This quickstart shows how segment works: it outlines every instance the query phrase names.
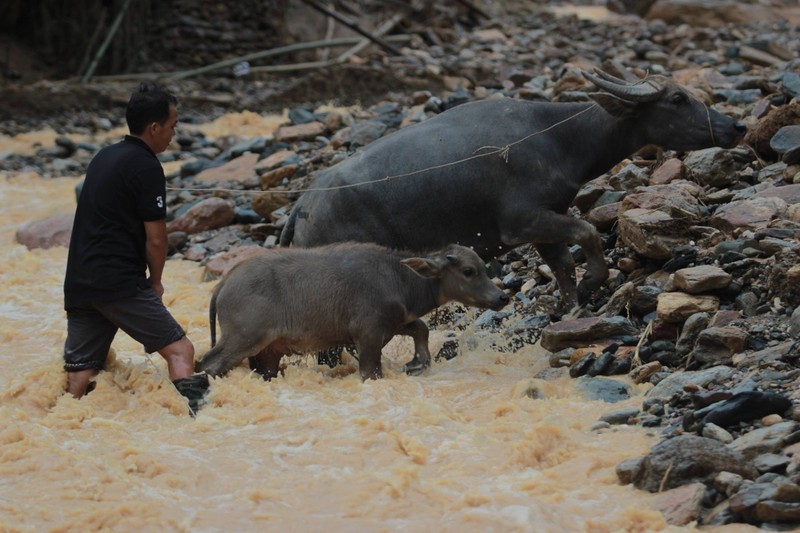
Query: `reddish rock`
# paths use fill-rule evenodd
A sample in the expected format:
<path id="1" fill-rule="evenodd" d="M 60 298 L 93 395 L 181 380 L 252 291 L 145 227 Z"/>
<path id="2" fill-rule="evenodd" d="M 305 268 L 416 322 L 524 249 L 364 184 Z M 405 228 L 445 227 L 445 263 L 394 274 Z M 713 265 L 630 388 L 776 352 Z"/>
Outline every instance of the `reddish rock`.
<path id="1" fill-rule="evenodd" d="M 291 158 L 297 155 L 293 150 L 280 150 L 257 162 L 255 166 L 255 170 L 258 174 L 275 169 Z"/>
<path id="2" fill-rule="evenodd" d="M 795 204 L 800 204 L 800 184 L 791 184 L 777 187 L 773 187 L 760 192 L 755 195 L 755 198 L 779 198 L 790 205 Z"/>
<path id="3" fill-rule="evenodd" d="M 74 214 L 60 214 L 47 219 L 25 223 L 16 231 L 16 238 L 17 242 L 25 246 L 30 250 L 38 248 L 45 249 L 60 246 L 68 247 L 74 218 Z"/>
<path id="4" fill-rule="evenodd" d="M 703 508 L 702 504 L 706 493 L 706 488 L 704 483 L 697 482 L 689 484 L 660 493 L 656 501 L 656 507 L 663 515 L 668 524 L 676 526 L 684 526 L 699 519 Z"/>
<path id="5" fill-rule="evenodd" d="M 683 322 L 690 316 L 696 313 L 703 312 L 712 313 L 716 312 L 719 306 L 719 298 L 712 296 L 695 296 L 679 292 L 665 292 L 658 295 L 657 314 L 660 319 L 669 322 Z"/>
<path id="6" fill-rule="evenodd" d="M 256 245 L 250 245 L 246 246 L 240 246 L 233 248 L 227 252 L 217 255 L 210 259 L 206 265 L 205 272 L 205 281 L 216 279 L 225 275 L 235 266 L 245 260 L 250 258 L 268 253 L 274 253 L 267 249 Z"/>
<path id="7" fill-rule="evenodd" d="M 697 294 L 727 287 L 732 280 L 732 276 L 719 267 L 712 265 L 702 265 L 694 267 L 681 269 L 674 273 L 674 284 L 677 289 L 692 294 Z"/>
<path id="8" fill-rule="evenodd" d="M 741 318 L 741 312 L 734 310 L 719 310 L 711 319 L 707 327 L 722 327 L 732 322 Z"/>
<path id="9" fill-rule="evenodd" d="M 614 317 L 594 317 L 572 320 L 564 320 L 551 324 L 544 328 L 541 340 L 541 346 L 548 350 L 555 352 L 568 347 L 586 346 L 600 339 L 605 339 L 616 336 L 635 335 L 638 331 L 628 320 L 620 316 Z"/>
<path id="10" fill-rule="evenodd" d="M 683 179 L 684 177 L 684 167 L 682 161 L 676 158 L 671 158 L 666 161 L 654 171 L 650 179 L 650 185 L 660 185 Z"/>
<path id="11" fill-rule="evenodd" d="M 297 164 L 289 164 L 265 173 L 260 177 L 261 189 L 267 189 L 284 179 L 289 178 L 296 173 L 298 166 Z"/>
<path id="12" fill-rule="evenodd" d="M 236 158 L 221 166 L 207 169 L 196 175 L 193 179 L 198 182 L 203 183 L 241 182 L 256 176 L 255 166 L 259 156 L 258 154 L 248 152 Z"/>
<path id="13" fill-rule="evenodd" d="M 587 215 L 587 220 L 593 224 L 598 230 L 603 231 L 611 229 L 618 219 L 618 209 L 621 204 L 620 202 L 616 202 L 591 209 Z"/>
<path id="14" fill-rule="evenodd" d="M 274 134 L 274 138 L 275 142 L 282 142 L 291 143 L 301 141 L 306 141 L 313 140 L 317 137 L 326 134 L 326 125 L 320 122 L 316 121 L 310 123 L 279 127 Z"/>
<path id="15" fill-rule="evenodd" d="M 266 219 L 270 219 L 272 212 L 287 205 L 289 201 L 287 194 L 282 193 L 275 191 L 277 192 L 266 192 L 258 194 L 252 198 L 252 207 L 255 212 Z"/>
<path id="16" fill-rule="evenodd" d="M 737 201 L 721 206 L 710 219 L 710 225 L 731 235 L 735 229 L 744 229 L 755 230 L 765 228 L 772 220 L 786 214 L 788 206 L 785 201 L 776 197 L 763 197 Z"/>
<path id="17" fill-rule="evenodd" d="M 185 213 L 176 219 L 167 224 L 167 229 L 168 233 L 178 231 L 182 231 L 188 234 L 197 233 L 201 231 L 223 227 L 232 223 L 234 219 L 235 213 L 234 207 L 227 201 L 220 198 L 213 197 L 204 200 L 193 206 Z"/>

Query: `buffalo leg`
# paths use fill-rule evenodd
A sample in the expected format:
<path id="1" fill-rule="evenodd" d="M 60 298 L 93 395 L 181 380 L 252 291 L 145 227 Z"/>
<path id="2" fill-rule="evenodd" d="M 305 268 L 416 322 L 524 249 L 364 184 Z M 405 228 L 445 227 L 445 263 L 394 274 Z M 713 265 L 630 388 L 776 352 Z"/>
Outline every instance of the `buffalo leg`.
<path id="1" fill-rule="evenodd" d="M 577 288 L 575 278 L 575 266 L 574 261 L 567 244 L 561 243 L 534 243 L 535 246 L 540 256 L 550 268 L 554 275 L 561 291 L 563 301 L 567 304 L 568 308 L 575 306 L 578 300 L 577 295 Z"/>
<path id="2" fill-rule="evenodd" d="M 279 364 L 283 354 L 272 351 L 268 346 L 260 352 L 253 356 L 249 357 L 249 363 L 250 369 L 260 374 L 264 379 L 268 381 L 277 376 L 280 369 Z"/>
<path id="3" fill-rule="evenodd" d="M 551 259 L 543 258 L 557 277 L 566 304 L 571 307 L 577 304 L 584 305 L 590 297 L 608 278 L 608 268 L 605 262 L 600 235 L 592 224 L 568 215 L 548 211 L 538 212 L 534 220 L 521 229 L 515 228 L 513 232 L 503 238 L 505 243 L 513 245 L 528 242 L 535 243 L 538 250 L 541 245 L 562 245 L 561 250 L 545 251 Z M 569 267 L 565 262 L 572 263 L 571 259 L 566 262 L 567 244 L 579 244 L 587 257 L 587 270 L 576 291 L 576 295 L 571 293 L 574 285 L 571 274 L 568 281 L 564 273 Z M 567 289 L 561 286 L 563 277 Z"/>
<path id="4" fill-rule="evenodd" d="M 425 323 L 418 319 L 402 326 L 396 334 L 409 336 L 413 338 L 415 347 L 414 358 L 403 367 L 404 372 L 409 375 L 418 375 L 431 364 L 431 357 L 428 346 L 429 332 Z"/>

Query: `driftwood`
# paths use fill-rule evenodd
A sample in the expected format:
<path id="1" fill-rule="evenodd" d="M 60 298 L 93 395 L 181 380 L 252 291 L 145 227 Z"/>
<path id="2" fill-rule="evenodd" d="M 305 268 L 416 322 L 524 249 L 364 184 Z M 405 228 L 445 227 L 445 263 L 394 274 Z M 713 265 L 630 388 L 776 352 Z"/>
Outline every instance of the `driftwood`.
<path id="1" fill-rule="evenodd" d="M 132 0 L 126 0 L 118 15 L 114 21 L 105 39 L 82 78 L 82 83 L 87 83 L 92 76 L 99 62 L 118 30 Z"/>
<path id="2" fill-rule="evenodd" d="M 386 41 L 372 33 L 368 32 L 355 22 L 341 14 L 327 8 L 315 0 L 301 0 L 306 4 L 326 15 L 335 19 L 363 36 L 379 45 L 392 54 L 399 56 L 403 55 L 399 50 Z"/>
<path id="3" fill-rule="evenodd" d="M 283 72 L 324 68 L 344 63 L 352 56 L 358 53 L 370 44 L 370 39 L 361 39 L 356 45 L 339 55 L 336 59 L 286 65 L 275 65 L 256 67 L 250 69 L 251 72 Z M 373 32 L 373 36 L 381 37 L 393 29 L 404 17 L 398 14 L 394 16 Z M 388 39 L 400 41 L 400 37 L 405 41 L 409 40 L 411 36 L 404 36 L 392 36 Z"/>
<path id="4" fill-rule="evenodd" d="M 92 78 L 97 81 L 125 81 L 159 79 L 178 80 L 232 66 L 244 61 L 248 61 L 256 59 L 311 49 L 359 45 L 364 39 L 353 37 L 299 43 L 282 47 L 266 50 L 245 55 L 186 71 L 138 73 L 100 76 Z M 317 68 L 334 64 L 339 61 L 325 62 L 302 63 L 290 65 L 279 65 L 250 68 L 250 72 L 274 72 L 298 70 L 309 68 Z M 412 39 L 412 35 L 395 35 L 385 38 L 391 42 L 406 42 Z"/>

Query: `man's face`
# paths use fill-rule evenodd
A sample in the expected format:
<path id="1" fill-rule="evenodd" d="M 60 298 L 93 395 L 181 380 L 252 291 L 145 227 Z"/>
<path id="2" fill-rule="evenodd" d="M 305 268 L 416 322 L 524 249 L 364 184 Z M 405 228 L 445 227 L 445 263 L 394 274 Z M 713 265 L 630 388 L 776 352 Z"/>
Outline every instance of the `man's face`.
<path id="1" fill-rule="evenodd" d="M 167 120 L 163 125 L 156 123 L 154 125 L 153 135 L 154 153 L 161 153 L 165 151 L 169 145 L 176 132 L 176 128 L 178 120 L 178 116 L 176 107 L 171 105 L 169 109 L 169 116 Z"/>

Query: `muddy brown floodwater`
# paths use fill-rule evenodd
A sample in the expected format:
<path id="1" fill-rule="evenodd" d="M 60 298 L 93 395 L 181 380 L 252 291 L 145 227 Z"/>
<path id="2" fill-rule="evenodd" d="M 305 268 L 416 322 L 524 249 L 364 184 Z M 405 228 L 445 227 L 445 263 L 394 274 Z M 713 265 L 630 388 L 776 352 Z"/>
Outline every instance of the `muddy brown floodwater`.
<path id="1" fill-rule="evenodd" d="M 14 241 L 15 230 L 23 223 L 74 210 L 74 187 L 81 177 L 46 179 L 30 174 L 0 175 L 0 311 L 0 531 L 228 531 L 611 532 L 688 531 L 695 527 L 671 528 L 654 508 L 655 496 L 618 483 L 614 467 L 623 460 L 645 453 L 658 439 L 641 428 L 621 426 L 599 433 L 588 429 L 604 412 L 641 405 L 643 388 L 630 401 L 614 404 L 584 401 L 568 378 L 540 384 L 548 399 L 531 400 L 525 393 L 534 375 L 547 364 L 544 352 L 535 345 L 510 355 L 479 348 L 435 364 L 423 377 L 407 377 L 400 370 L 414 348 L 409 341 L 393 342 L 385 351 L 385 380 L 361 383 L 352 361 L 331 371 L 306 358 L 292 360 L 283 377 L 267 383 L 240 367 L 212 384 L 209 403 L 194 420 L 186 415 L 186 404 L 166 379 L 166 367 L 159 357 L 149 360 L 137 344 L 121 332 L 116 338 L 107 368 L 99 375 L 96 390 L 79 401 L 63 394 L 65 379 L 60 362 L 66 323 L 62 305 L 62 283 L 67 253 L 63 248 L 29 251 Z M 194 342 L 199 356 L 209 347 L 207 303 L 215 282 L 202 282 L 203 272 L 196 262 L 169 260 L 165 275 L 165 301 Z M 0 139 L 0 149 L 25 150 L 53 133 L 44 132 L 24 138 Z M 240 115 L 214 124 L 217 136 L 233 132 L 239 119 L 252 125 L 254 117 Z M 714 531 L 756 531 L 739 524 Z"/>

